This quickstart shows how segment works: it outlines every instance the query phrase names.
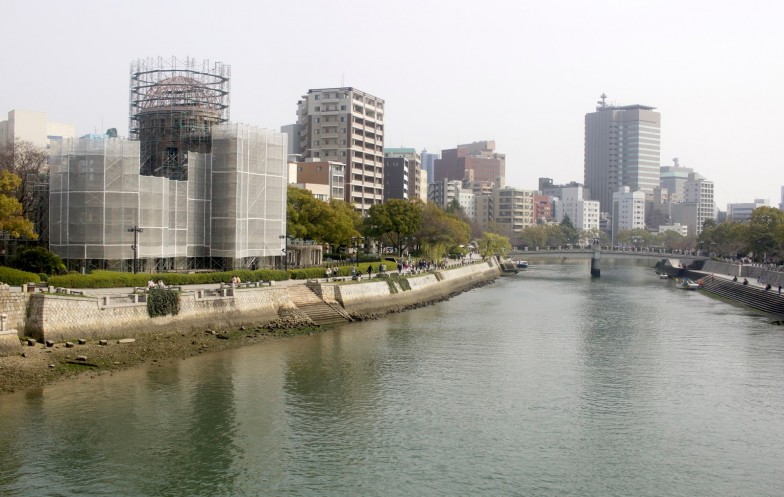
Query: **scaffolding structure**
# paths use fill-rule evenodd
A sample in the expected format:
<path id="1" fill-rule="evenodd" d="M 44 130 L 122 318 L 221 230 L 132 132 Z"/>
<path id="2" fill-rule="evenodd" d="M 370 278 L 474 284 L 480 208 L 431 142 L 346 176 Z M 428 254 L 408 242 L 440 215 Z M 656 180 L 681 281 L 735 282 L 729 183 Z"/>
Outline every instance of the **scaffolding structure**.
<path id="1" fill-rule="evenodd" d="M 142 175 L 164 177 L 176 180 L 188 180 L 188 152 L 211 153 L 211 130 L 213 125 L 229 122 L 230 88 L 230 66 L 217 62 L 212 65 L 206 60 L 199 62 L 192 58 L 179 59 L 144 58 L 132 62 L 130 71 L 129 122 L 129 138 L 141 141 L 140 158 L 140 171 Z"/>
<path id="2" fill-rule="evenodd" d="M 286 232 L 286 135 L 245 124 L 221 124 L 212 128 L 213 154 L 189 153 L 189 178 L 184 180 L 140 174 L 140 142 L 117 138 L 93 137 L 63 140 L 52 148 L 50 156 L 50 206 L 49 227 L 50 249 L 63 258 L 71 270 L 110 269 L 128 271 L 156 272 L 204 269 L 228 270 L 232 269 L 270 267 L 281 257 L 285 247 L 280 235 Z"/>

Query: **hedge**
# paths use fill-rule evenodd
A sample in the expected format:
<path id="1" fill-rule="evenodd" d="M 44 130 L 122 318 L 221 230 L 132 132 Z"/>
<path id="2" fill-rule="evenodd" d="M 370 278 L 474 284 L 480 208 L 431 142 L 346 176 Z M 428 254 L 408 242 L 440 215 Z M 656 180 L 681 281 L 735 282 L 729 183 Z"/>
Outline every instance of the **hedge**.
<path id="1" fill-rule="evenodd" d="M 24 271 L 4 266 L 0 266 L 0 282 L 10 285 L 22 285 L 30 282 L 39 283 L 41 280 L 38 274 Z"/>
<path id="2" fill-rule="evenodd" d="M 87 275 L 75 273 L 59 276 L 54 276 L 49 279 L 49 285 L 57 287 L 76 288 L 107 288 L 130 287 L 146 287 L 149 279 L 161 280 L 167 285 L 183 285 L 196 284 L 229 283 L 233 276 L 237 276 L 244 282 L 269 281 L 282 281 L 290 278 L 289 272 L 282 270 L 263 270 L 240 270 L 220 272 L 184 274 L 176 273 L 157 273 L 153 274 L 143 273 L 136 274 L 101 270 L 96 270 Z"/>

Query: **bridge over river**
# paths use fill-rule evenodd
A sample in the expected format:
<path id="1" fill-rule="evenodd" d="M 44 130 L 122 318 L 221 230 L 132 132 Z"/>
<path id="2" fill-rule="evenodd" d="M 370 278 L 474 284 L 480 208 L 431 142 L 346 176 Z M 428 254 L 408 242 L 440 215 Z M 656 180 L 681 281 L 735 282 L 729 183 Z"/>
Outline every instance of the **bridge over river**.
<path id="1" fill-rule="evenodd" d="M 678 259 L 682 261 L 707 260 L 708 256 L 688 254 L 674 253 L 662 251 L 611 250 L 600 250 L 600 259 L 612 259 L 616 258 L 627 259 L 645 259 L 653 261 L 657 261 L 663 259 Z M 594 250 L 585 248 L 576 248 L 572 249 L 533 250 L 519 251 L 513 251 L 508 254 L 509 258 L 517 260 L 522 259 L 528 260 L 533 259 L 591 259 L 594 254 Z"/>

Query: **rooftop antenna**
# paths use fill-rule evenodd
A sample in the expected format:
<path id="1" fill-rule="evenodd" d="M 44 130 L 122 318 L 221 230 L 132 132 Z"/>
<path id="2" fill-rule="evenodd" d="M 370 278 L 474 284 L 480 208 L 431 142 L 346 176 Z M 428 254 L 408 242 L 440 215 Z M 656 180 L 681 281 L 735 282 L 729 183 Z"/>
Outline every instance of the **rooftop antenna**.
<path id="1" fill-rule="evenodd" d="M 672 159 L 674 164 L 674 167 L 679 167 L 679 158 L 676 157 Z"/>
<path id="2" fill-rule="evenodd" d="M 341 87 L 345 87 L 345 72 L 343 72 L 341 76 Z"/>
<path id="3" fill-rule="evenodd" d="M 606 102 L 607 94 L 603 93 L 599 96 L 601 100 L 597 101 L 598 107 L 597 105 L 597 109 L 602 109 L 607 107 Z"/>

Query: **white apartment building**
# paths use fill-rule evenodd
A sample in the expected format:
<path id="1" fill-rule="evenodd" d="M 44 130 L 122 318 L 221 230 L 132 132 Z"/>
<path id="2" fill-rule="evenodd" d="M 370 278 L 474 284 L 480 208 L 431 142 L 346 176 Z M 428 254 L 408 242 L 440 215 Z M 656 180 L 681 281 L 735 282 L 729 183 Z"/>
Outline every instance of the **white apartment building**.
<path id="1" fill-rule="evenodd" d="M 433 182 L 428 185 L 428 201 L 433 202 L 441 208 L 446 209 L 449 204 L 458 199 L 460 190 L 462 189 L 462 181 L 442 179 L 441 181 Z"/>
<path id="2" fill-rule="evenodd" d="M 684 187 L 684 203 L 688 203 L 696 204 L 696 219 L 694 219 L 694 234 L 698 235 L 702 232 L 703 225 L 706 220 L 716 218 L 716 209 L 714 195 L 714 185 L 712 181 L 707 180 L 697 173 L 690 173 Z"/>
<path id="3" fill-rule="evenodd" d="M 633 191 L 627 186 L 623 186 L 618 191 L 613 193 L 612 230 L 612 239 L 614 244 L 619 232 L 624 230 L 645 229 L 645 193 L 641 191 Z"/>
<path id="4" fill-rule="evenodd" d="M 298 102 L 299 145 L 294 153 L 299 154 L 303 160 L 318 158 L 322 160 L 343 162 L 346 166 L 346 186 L 345 199 L 357 210 L 364 213 L 373 205 L 382 203 L 384 199 L 383 153 L 384 149 L 384 100 L 351 87 L 311 89 Z"/>
<path id="5" fill-rule="evenodd" d="M 8 114 L 8 119 L 0 122 L 0 147 L 18 140 L 27 141 L 40 148 L 48 148 L 50 139 L 74 138 L 76 134 L 75 125 L 48 121 L 47 113 L 21 110 L 10 110 Z"/>
<path id="6" fill-rule="evenodd" d="M 600 205 L 599 201 L 584 200 L 583 186 L 575 186 L 573 187 L 564 187 L 560 190 L 563 198 L 554 201 L 554 217 L 557 222 L 562 222 L 567 215 L 571 221 L 573 226 L 578 230 L 584 230 L 599 229 L 600 209 Z"/>

